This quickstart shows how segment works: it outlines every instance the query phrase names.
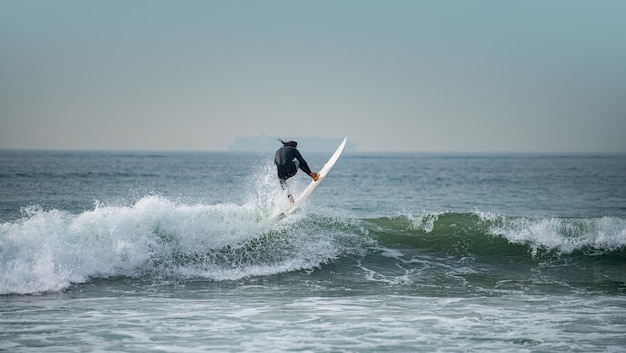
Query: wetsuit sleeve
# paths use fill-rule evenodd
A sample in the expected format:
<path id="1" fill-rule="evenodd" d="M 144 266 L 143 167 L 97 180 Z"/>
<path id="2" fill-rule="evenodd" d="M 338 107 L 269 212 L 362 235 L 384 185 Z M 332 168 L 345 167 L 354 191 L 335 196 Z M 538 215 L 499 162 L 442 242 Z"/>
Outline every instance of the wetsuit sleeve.
<path id="1" fill-rule="evenodd" d="M 294 149 L 296 158 L 299 162 L 299 168 L 307 174 L 309 175 L 312 173 L 308 165 L 300 153 L 297 149 Z"/>

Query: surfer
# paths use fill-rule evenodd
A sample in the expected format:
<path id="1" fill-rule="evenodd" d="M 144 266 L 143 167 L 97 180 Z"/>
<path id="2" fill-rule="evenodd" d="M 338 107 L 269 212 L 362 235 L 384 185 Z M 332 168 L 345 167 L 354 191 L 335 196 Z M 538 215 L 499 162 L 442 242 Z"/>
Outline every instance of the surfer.
<path id="1" fill-rule="evenodd" d="M 298 168 L 310 176 L 315 181 L 319 179 L 319 174 L 311 171 L 308 165 L 300 153 L 297 149 L 297 141 L 288 141 L 286 142 L 281 139 L 277 139 L 284 145 L 276 151 L 274 164 L 276 165 L 281 187 L 288 190 L 286 180 L 296 174 Z M 294 202 L 293 196 L 288 192 L 288 196 L 290 203 Z"/>

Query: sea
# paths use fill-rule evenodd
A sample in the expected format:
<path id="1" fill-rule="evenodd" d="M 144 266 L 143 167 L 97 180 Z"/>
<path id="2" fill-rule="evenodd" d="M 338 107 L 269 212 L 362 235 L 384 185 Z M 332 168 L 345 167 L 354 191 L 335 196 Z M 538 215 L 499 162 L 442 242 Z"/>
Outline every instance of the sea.
<path id="1" fill-rule="evenodd" d="M 367 153 L 346 152 L 320 186 L 297 213 L 284 217 L 274 217 L 289 206 L 286 194 L 278 184 L 272 153 L 243 152 L 0 151 L 0 352 L 553 352 L 626 352 L 626 154 Z M 331 153 L 310 153 L 300 150 L 314 172 L 321 169 Z M 290 180 L 289 188 L 296 196 L 311 180 L 302 171 Z"/>

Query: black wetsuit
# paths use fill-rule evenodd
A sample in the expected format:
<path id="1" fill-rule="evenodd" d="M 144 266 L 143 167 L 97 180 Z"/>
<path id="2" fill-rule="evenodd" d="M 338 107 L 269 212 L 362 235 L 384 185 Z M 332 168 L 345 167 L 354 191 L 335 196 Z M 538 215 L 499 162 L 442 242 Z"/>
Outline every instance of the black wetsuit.
<path id="1" fill-rule="evenodd" d="M 301 155 L 299 151 L 295 148 L 291 146 L 286 146 L 281 148 L 276 151 L 275 159 L 275 163 L 277 167 L 278 175 L 282 185 L 284 184 L 285 180 L 295 175 L 297 172 L 298 167 L 308 175 L 312 173 L 308 165 Z M 294 159 L 299 162 L 299 166 L 294 163 Z"/>

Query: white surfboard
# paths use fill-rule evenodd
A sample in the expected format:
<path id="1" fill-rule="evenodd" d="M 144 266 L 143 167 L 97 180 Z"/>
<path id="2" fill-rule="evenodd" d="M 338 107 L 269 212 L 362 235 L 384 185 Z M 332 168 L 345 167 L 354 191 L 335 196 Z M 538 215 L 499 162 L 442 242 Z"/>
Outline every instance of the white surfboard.
<path id="1" fill-rule="evenodd" d="M 305 189 L 295 200 L 293 204 L 285 211 L 282 213 L 285 215 L 291 214 L 302 205 L 321 183 L 326 177 L 335 165 L 341 156 L 345 148 L 347 141 L 345 137 L 343 141 L 328 161 L 323 167 L 319 173 L 319 177 L 317 181 L 312 181 Z"/>

